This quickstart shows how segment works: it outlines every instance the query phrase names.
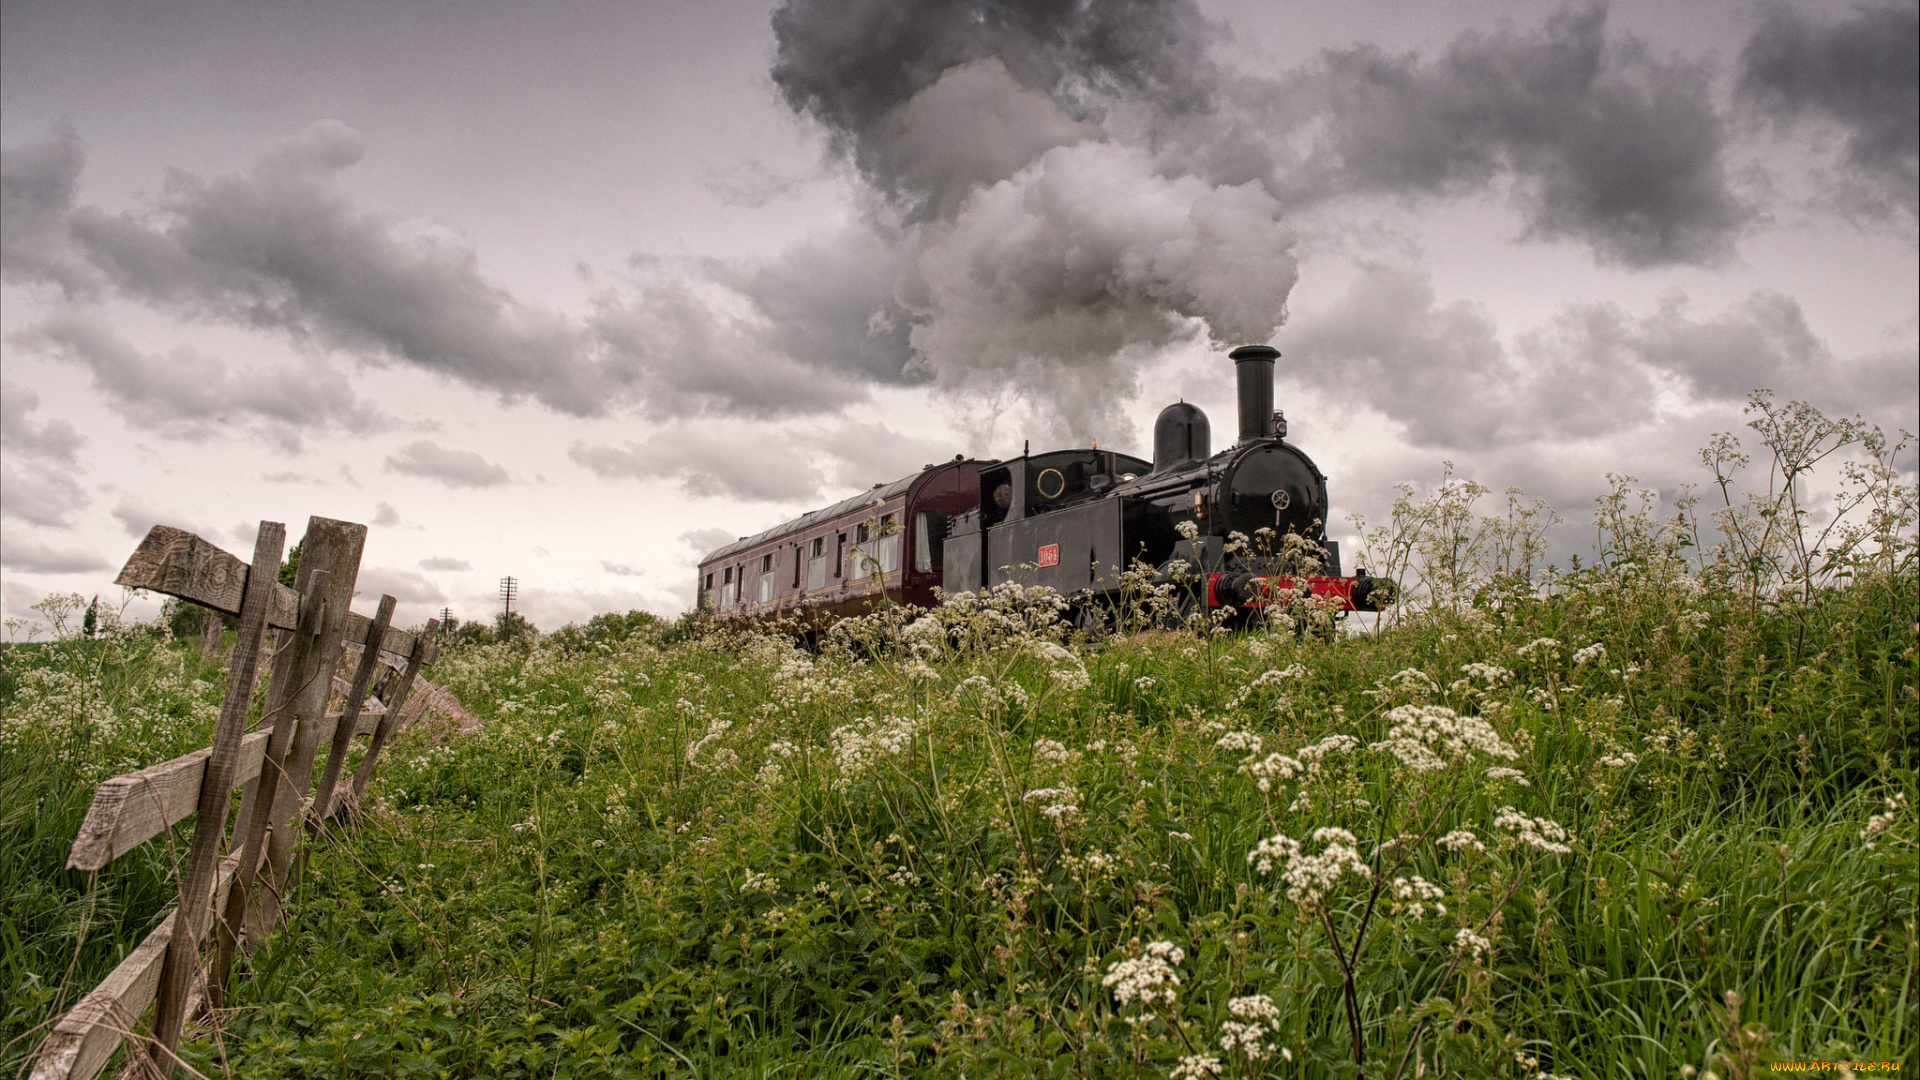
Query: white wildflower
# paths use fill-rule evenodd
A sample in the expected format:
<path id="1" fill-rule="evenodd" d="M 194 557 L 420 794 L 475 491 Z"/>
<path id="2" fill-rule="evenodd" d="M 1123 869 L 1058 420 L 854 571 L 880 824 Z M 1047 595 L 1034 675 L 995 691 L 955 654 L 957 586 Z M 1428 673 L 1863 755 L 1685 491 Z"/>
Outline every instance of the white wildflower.
<path id="1" fill-rule="evenodd" d="M 1478 662 L 1474 662 L 1461 666 L 1460 670 L 1470 678 L 1480 679 L 1491 685 L 1512 677 L 1512 672 L 1506 668 L 1495 665 Z"/>
<path id="2" fill-rule="evenodd" d="M 1274 782 L 1288 780 L 1304 771 L 1305 767 L 1300 761 L 1279 753 L 1272 753 L 1261 761 L 1243 763 L 1236 771 L 1254 778 L 1260 791 L 1269 792 Z"/>
<path id="3" fill-rule="evenodd" d="M 1472 962 L 1477 964 L 1483 961 L 1492 944 L 1490 940 L 1465 927 L 1456 933 L 1454 945 L 1455 950 L 1463 955 L 1469 955 Z"/>
<path id="4" fill-rule="evenodd" d="M 1568 854 L 1572 850 L 1568 842 L 1570 836 L 1563 827 L 1549 819 L 1530 817 L 1509 806 L 1503 806 L 1497 812 L 1493 823 L 1496 828 L 1512 832 L 1519 844 L 1547 854 Z"/>
<path id="5" fill-rule="evenodd" d="M 1078 801 L 1079 793 L 1072 787 L 1033 789 L 1023 796 L 1023 802 L 1036 802 L 1043 803 L 1040 812 L 1045 816 L 1058 822 L 1063 822 L 1070 819 L 1079 813 Z"/>
<path id="6" fill-rule="evenodd" d="M 1157 1002 L 1173 1005 L 1182 980 L 1176 968 L 1184 959 L 1184 951 L 1170 942 L 1158 941 L 1147 944 L 1140 955 L 1111 963 L 1101 985 L 1112 989 L 1116 1001 L 1123 1006 L 1138 1001 L 1149 1008 Z"/>
<path id="7" fill-rule="evenodd" d="M 1036 760 L 1064 764 L 1069 764 L 1079 759 L 1080 755 L 1077 751 L 1072 751 L 1058 741 L 1043 738 L 1035 741 L 1032 746 L 1033 756 Z"/>
<path id="8" fill-rule="evenodd" d="M 1256 848 L 1247 855 L 1247 862 L 1262 874 L 1270 873 L 1276 864 L 1283 865 L 1300 855 L 1301 847 L 1298 842 L 1283 834 L 1277 834 L 1260 841 Z"/>
<path id="9" fill-rule="evenodd" d="M 1472 755 L 1512 760 L 1519 756 L 1486 721 L 1473 717 L 1461 717 L 1452 710 L 1441 706 L 1407 706 L 1392 709 L 1387 716 L 1390 726 L 1387 740 L 1371 745 L 1370 749 L 1388 752 L 1408 768 L 1416 772 L 1438 771 L 1451 764 L 1447 756 L 1459 759 Z"/>
<path id="10" fill-rule="evenodd" d="M 1196 523 L 1190 520 L 1184 520 L 1175 525 L 1176 532 L 1186 540 L 1195 540 L 1199 535 L 1199 529 Z"/>
<path id="11" fill-rule="evenodd" d="M 1436 916 L 1444 918 L 1448 912 L 1445 905 L 1437 902 L 1444 896 L 1444 890 L 1417 875 L 1409 877 L 1396 878 L 1392 883 L 1395 900 L 1400 901 L 1404 911 L 1417 921 L 1425 918 L 1428 904 L 1432 902 Z"/>
<path id="12" fill-rule="evenodd" d="M 770 874 L 758 872 L 749 871 L 739 891 L 743 893 L 759 891 L 770 895 L 776 891 L 776 883 Z"/>
<path id="13" fill-rule="evenodd" d="M 1540 652 L 1550 654 L 1559 648 L 1560 644 L 1555 638 L 1541 637 L 1518 649 L 1516 655 L 1523 656 L 1530 656 L 1536 652 Z"/>
<path id="14" fill-rule="evenodd" d="M 1279 1011 L 1270 997 L 1262 994 L 1230 999 L 1228 1004 L 1229 1012 L 1239 1019 L 1265 1021 L 1279 1018 Z"/>
<path id="15" fill-rule="evenodd" d="M 1360 745 L 1358 740 L 1350 735 L 1334 734 L 1325 737 L 1318 742 L 1301 748 L 1296 752 L 1299 758 L 1310 772 L 1317 772 L 1322 759 L 1331 755 L 1344 755 L 1352 752 Z"/>
<path id="16" fill-rule="evenodd" d="M 1526 787 L 1531 786 L 1523 771 L 1509 767 L 1494 767 L 1486 770 L 1484 774 L 1489 780 L 1510 780 L 1520 786 Z"/>
<path id="17" fill-rule="evenodd" d="M 1251 732 L 1241 731 L 1230 731 L 1216 740 L 1215 745 L 1220 748 L 1236 752 L 1259 753 L 1264 744 L 1260 736 Z"/>
<path id="18" fill-rule="evenodd" d="M 1288 886 L 1288 897 L 1303 907 L 1316 907 L 1326 894 L 1332 891 L 1348 876 L 1364 880 L 1372 877 L 1371 869 L 1351 846 L 1345 843 L 1330 843 L 1319 855 L 1293 857 L 1281 875 Z M 1344 830 L 1323 830 L 1319 832 L 1344 832 Z"/>
<path id="19" fill-rule="evenodd" d="M 1606 652 L 1604 644 L 1597 642 L 1573 653 L 1572 658 L 1576 667 L 1595 661 L 1606 659 Z"/>
<path id="20" fill-rule="evenodd" d="M 1600 765 L 1612 768 L 1624 768 L 1638 763 L 1638 757 L 1631 751 L 1622 751 L 1616 754 L 1604 756 L 1598 759 Z"/>
<path id="21" fill-rule="evenodd" d="M 1205 1077 L 1222 1075 L 1222 1065 L 1217 1058 L 1201 1055 L 1181 1056 L 1179 1063 L 1169 1074 L 1169 1080 L 1204 1080 Z"/>

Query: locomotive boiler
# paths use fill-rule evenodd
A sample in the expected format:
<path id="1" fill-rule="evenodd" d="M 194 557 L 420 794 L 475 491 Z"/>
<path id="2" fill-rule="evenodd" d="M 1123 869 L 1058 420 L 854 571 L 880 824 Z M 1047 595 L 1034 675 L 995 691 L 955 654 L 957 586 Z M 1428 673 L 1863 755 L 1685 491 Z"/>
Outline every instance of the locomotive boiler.
<path id="1" fill-rule="evenodd" d="M 1255 345 L 1232 350 L 1238 388 L 1239 437 L 1232 447 L 1213 454 L 1209 420 L 1199 408 L 1183 402 L 1167 406 L 1156 419 L 1152 461 L 1096 448 L 1058 450 L 1004 460 L 955 459 L 721 548 L 700 561 L 700 602 L 721 614 L 755 617 L 797 612 L 828 616 L 864 611 L 881 598 L 927 606 L 936 602 L 935 585 L 950 595 L 1014 581 L 1052 587 L 1090 613 L 1121 590 L 1121 572 L 1144 563 L 1181 587 L 1187 610 L 1229 608 L 1245 614 L 1283 596 L 1335 610 L 1374 610 L 1390 596 L 1390 586 L 1361 570 L 1343 577 L 1338 546 L 1326 537 L 1327 479 L 1304 452 L 1286 440 L 1286 427 L 1273 402 L 1274 348 Z"/>

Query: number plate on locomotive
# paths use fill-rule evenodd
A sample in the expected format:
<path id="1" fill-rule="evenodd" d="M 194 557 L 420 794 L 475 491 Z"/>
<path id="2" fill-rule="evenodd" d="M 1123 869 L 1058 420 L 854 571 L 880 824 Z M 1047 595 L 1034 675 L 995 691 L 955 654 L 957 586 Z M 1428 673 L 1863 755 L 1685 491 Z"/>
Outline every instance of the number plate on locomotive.
<path id="1" fill-rule="evenodd" d="M 1037 567 L 1048 567 L 1058 565 L 1060 560 L 1060 552 L 1059 543 L 1041 546 L 1038 550 Z"/>

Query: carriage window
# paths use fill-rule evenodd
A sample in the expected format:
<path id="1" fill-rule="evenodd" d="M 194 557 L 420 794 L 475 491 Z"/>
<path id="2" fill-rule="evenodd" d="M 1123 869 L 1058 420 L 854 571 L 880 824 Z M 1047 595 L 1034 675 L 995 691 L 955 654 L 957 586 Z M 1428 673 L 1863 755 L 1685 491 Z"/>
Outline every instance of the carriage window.
<path id="1" fill-rule="evenodd" d="M 723 570 L 723 583 L 731 583 L 733 579 L 733 571 L 730 567 Z"/>
<path id="2" fill-rule="evenodd" d="M 856 526 L 855 544 L 861 544 L 866 543 L 870 537 L 870 530 L 868 525 L 863 522 Z"/>
<path id="3" fill-rule="evenodd" d="M 762 564 L 761 569 L 763 573 L 771 571 L 773 569 L 775 557 L 773 553 L 768 553 L 762 557 Z"/>
<path id="4" fill-rule="evenodd" d="M 824 557 L 825 551 L 825 537 L 819 537 L 812 540 L 811 545 L 811 557 L 816 558 Z"/>
<path id="5" fill-rule="evenodd" d="M 800 588 L 803 559 L 800 557 L 800 553 L 797 543 L 794 547 L 794 568 L 792 588 L 796 589 Z"/>
<path id="6" fill-rule="evenodd" d="M 915 570 L 922 572 L 941 572 L 943 545 L 948 531 L 949 515 L 941 512 L 920 512 L 915 515 Z"/>
<path id="7" fill-rule="evenodd" d="M 840 578 L 843 574 L 843 567 L 847 536 L 843 533 L 837 535 L 833 569 L 833 577 Z"/>
<path id="8" fill-rule="evenodd" d="M 704 582 L 704 588 L 711 589 L 713 586 L 713 575 L 709 573 L 705 575 Z"/>

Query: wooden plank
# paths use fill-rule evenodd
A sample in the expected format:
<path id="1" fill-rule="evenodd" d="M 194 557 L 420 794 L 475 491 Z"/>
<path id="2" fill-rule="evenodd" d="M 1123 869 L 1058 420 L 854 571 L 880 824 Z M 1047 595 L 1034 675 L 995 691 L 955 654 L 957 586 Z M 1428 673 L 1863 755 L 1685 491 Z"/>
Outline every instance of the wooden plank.
<path id="1" fill-rule="evenodd" d="M 187 531 L 163 525 L 154 525 L 115 579 L 119 585 L 165 593 L 232 615 L 239 615 L 249 572 L 248 563 Z M 298 594 L 275 581 L 267 624 L 288 630 L 298 625 Z"/>
<path id="2" fill-rule="evenodd" d="M 40 1048 L 30 1080 L 88 1080 L 101 1070 L 151 1004 L 160 980 L 163 961 L 171 940 L 176 913 L 169 913 L 155 930 L 94 989 L 58 1021 Z M 216 906 L 223 901 L 239 864 L 237 857 L 227 857 L 220 862 L 213 893 Z"/>
<path id="3" fill-rule="evenodd" d="M 363 647 L 362 657 L 346 696 L 342 724 L 336 727 L 330 752 L 317 788 L 309 822 L 310 830 L 317 832 L 331 811 L 336 785 L 352 741 L 352 728 L 357 722 L 376 667 L 377 650 Z M 369 639 L 386 632 L 397 601 L 392 595 L 382 595 L 369 634 Z"/>
<path id="4" fill-rule="evenodd" d="M 104 781 L 98 789 L 70 852 L 67 867 L 85 871 L 99 869 L 195 813 L 211 748 L 202 748 L 164 763 Z M 264 730 L 246 734 L 241 741 L 233 787 L 237 789 L 257 778 L 271 732 Z M 355 738 L 374 734 L 389 710 L 375 702 L 362 709 L 355 726 Z M 333 734 L 341 714 L 329 714 L 322 722 L 322 739 Z"/>
<path id="5" fill-rule="evenodd" d="M 331 690 L 331 678 L 340 663 L 348 613 L 368 529 L 363 525 L 315 517 L 310 520 L 300 570 L 326 576 L 326 590 L 315 598 L 322 611 L 303 680 L 292 702 L 299 722 L 282 771 L 275 774 L 263 768 L 262 784 L 273 783 L 261 791 L 255 809 L 257 820 L 261 803 L 269 803 L 265 888 L 250 918 L 241 921 L 247 932 L 264 937 L 274 927 L 301 828 L 290 827 L 313 782 L 313 763 L 324 732 L 318 723 L 325 713 Z"/>
<path id="6" fill-rule="evenodd" d="M 108 779 L 99 786 L 71 850 L 66 866 L 85 871 L 97 870 L 194 813 L 212 748 L 202 748 L 158 765 Z M 269 733 L 262 731 L 245 736 L 239 743 L 235 787 L 257 775 Z"/>
<path id="7" fill-rule="evenodd" d="M 216 946 L 208 986 L 211 1005 L 221 1008 L 239 935 L 244 928 L 257 874 L 268 838 L 270 812 L 283 776 L 285 759 L 299 723 L 294 703 L 307 685 L 316 681 L 330 686 L 330 673 L 319 672 L 313 655 L 323 618 L 330 570 L 315 566 L 325 560 L 303 558 L 295 577 L 301 600 L 301 624 L 277 653 L 262 723 L 271 725 L 270 736 L 257 780 L 246 788 L 230 848 L 241 851 L 241 867 L 217 927 Z M 327 543 L 324 534 L 316 536 L 315 523 L 322 519 L 311 518 L 308 533 L 320 546 Z"/>
<path id="8" fill-rule="evenodd" d="M 437 619 L 428 621 L 422 639 L 417 642 L 415 654 L 386 705 L 386 714 L 377 727 L 371 743 L 352 781 L 352 797 L 357 801 L 363 798 L 377 760 L 400 717 L 401 710 L 413 690 L 421 666 L 429 660 L 440 623 Z"/>
<path id="9" fill-rule="evenodd" d="M 249 572 L 248 563 L 193 534 L 168 526 L 154 525 L 116 578 L 116 584 L 173 595 L 237 617 Z M 416 634 L 390 626 L 379 642 L 382 663 L 397 670 L 404 667 L 414 652 Z M 271 627 L 291 630 L 299 624 L 299 593 L 275 581 L 268 623 Z M 349 613 L 343 639 L 357 650 L 364 646 L 373 623 L 368 617 Z M 431 664 L 438 650 L 430 648 L 426 664 Z"/>
<path id="10" fill-rule="evenodd" d="M 239 748 L 249 712 L 273 590 L 285 543 L 285 526 L 277 521 L 260 523 L 221 710 L 197 799 L 195 832 L 179 871 L 179 896 L 174 930 L 161 975 L 153 1026 L 152 1064 L 163 1078 L 174 1073 L 173 1053 L 181 1032 L 194 979 L 200 969 L 200 944 L 208 918 L 207 898 L 214 882 L 237 770 Z M 206 619 L 217 624 L 217 618 L 208 612 Z"/>

